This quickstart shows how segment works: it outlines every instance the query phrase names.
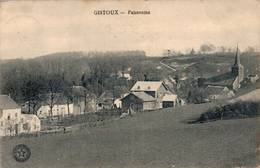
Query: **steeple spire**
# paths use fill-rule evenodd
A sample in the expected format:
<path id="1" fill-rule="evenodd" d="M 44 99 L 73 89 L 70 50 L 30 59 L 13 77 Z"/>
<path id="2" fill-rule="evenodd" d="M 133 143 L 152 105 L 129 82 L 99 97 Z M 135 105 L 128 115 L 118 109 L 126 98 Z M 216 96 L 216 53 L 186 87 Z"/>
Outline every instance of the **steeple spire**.
<path id="1" fill-rule="evenodd" d="M 237 48 L 236 52 L 235 63 L 234 65 L 240 65 L 240 58 L 238 45 L 237 43 Z"/>

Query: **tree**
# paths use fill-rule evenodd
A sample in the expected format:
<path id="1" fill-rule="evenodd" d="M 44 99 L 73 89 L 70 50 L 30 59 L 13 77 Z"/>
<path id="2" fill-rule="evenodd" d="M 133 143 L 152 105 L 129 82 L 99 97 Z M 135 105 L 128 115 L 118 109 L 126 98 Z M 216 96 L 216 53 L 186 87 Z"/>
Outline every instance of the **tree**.
<path id="1" fill-rule="evenodd" d="M 39 100 L 38 94 L 39 96 L 40 92 L 40 91 L 42 87 L 42 85 L 36 81 L 30 79 L 30 80 L 24 82 L 22 89 L 22 91 L 24 98 L 28 103 L 27 106 L 28 104 L 28 113 L 31 114 L 35 114 L 36 111 L 35 110 L 37 104 Z"/>
<path id="2" fill-rule="evenodd" d="M 52 113 L 54 105 L 56 104 L 61 95 L 57 93 L 60 92 L 61 92 L 61 87 L 60 87 L 62 83 L 62 78 L 58 75 L 53 75 L 51 79 L 49 80 L 48 85 L 48 94 L 46 96 L 48 97 L 45 97 L 47 101 L 46 102 L 48 105 L 50 109 L 49 114 L 52 118 L 53 117 L 53 113 Z"/>
<path id="3" fill-rule="evenodd" d="M 225 53 L 228 49 L 224 46 L 220 46 L 219 49 L 221 53 Z"/>
<path id="4" fill-rule="evenodd" d="M 205 54 L 206 53 L 212 52 L 215 51 L 216 47 L 212 44 L 208 43 L 206 44 L 202 44 L 200 48 L 200 51 Z"/>
<path id="5" fill-rule="evenodd" d="M 192 48 L 190 52 L 190 55 L 195 55 L 196 53 L 194 49 Z"/>
<path id="6" fill-rule="evenodd" d="M 66 85 L 64 86 L 63 87 L 63 93 L 62 97 L 63 95 L 66 99 L 66 103 L 68 112 L 68 116 L 70 113 L 70 105 L 73 101 L 72 89 L 73 88 L 67 85 Z"/>
<path id="7" fill-rule="evenodd" d="M 253 47 L 251 46 L 248 46 L 245 51 L 245 52 L 249 53 L 253 53 L 257 50 Z"/>

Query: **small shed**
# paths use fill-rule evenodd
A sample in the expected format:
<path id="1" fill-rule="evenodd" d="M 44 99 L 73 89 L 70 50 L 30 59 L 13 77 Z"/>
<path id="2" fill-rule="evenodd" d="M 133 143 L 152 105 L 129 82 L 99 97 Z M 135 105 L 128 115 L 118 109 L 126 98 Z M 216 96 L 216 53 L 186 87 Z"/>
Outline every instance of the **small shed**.
<path id="1" fill-rule="evenodd" d="M 178 102 L 177 97 L 177 95 L 173 94 L 166 94 L 162 99 L 162 108 L 175 107 L 176 106 Z"/>

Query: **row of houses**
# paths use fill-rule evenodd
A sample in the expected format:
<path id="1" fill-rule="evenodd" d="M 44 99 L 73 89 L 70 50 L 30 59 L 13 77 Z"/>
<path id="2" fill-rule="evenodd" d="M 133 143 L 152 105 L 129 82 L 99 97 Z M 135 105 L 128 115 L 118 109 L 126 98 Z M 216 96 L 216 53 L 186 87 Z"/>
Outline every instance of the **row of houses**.
<path id="1" fill-rule="evenodd" d="M 22 106 L 20 106 L 9 97 L 11 96 L 3 95 L 0 96 L 0 136 L 4 136 L 15 135 L 23 133 L 32 133 L 40 131 L 41 127 L 41 120 L 50 117 L 67 117 L 67 116 L 98 112 L 100 110 L 118 108 L 125 112 L 130 110 L 139 111 L 151 110 L 170 107 L 174 107 L 180 103 L 176 94 L 172 93 L 164 82 L 160 81 L 137 81 L 128 93 L 126 93 L 120 98 L 115 99 L 112 93 L 109 91 L 104 92 L 98 99 L 94 94 L 89 93 L 83 86 L 72 86 L 72 97 L 68 97 L 60 93 L 51 93 L 39 95 L 39 99 L 36 105 L 31 105 L 27 102 Z"/>
<path id="2" fill-rule="evenodd" d="M 46 118 L 52 116 L 60 116 L 64 117 L 70 115 L 79 115 L 81 114 L 97 112 L 101 110 L 107 110 L 115 108 L 119 108 L 125 111 L 131 109 L 137 111 L 150 110 L 171 107 L 173 107 L 180 104 L 179 100 L 176 94 L 172 93 L 164 82 L 160 81 L 139 81 L 130 89 L 129 93 L 123 94 L 121 98 L 115 98 L 112 91 L 104 91 L 98 98 L 93 94 L 89 93 L 84 87 L 80 86 L 73 86 L 72 93 L 73 99 L 68 101 L 68 98 L 62 94 L 56 93 L 52 96 L 49 94 L 42 95 L 41 101 L 36 109 L 36 115 L 40 118 Z"/>

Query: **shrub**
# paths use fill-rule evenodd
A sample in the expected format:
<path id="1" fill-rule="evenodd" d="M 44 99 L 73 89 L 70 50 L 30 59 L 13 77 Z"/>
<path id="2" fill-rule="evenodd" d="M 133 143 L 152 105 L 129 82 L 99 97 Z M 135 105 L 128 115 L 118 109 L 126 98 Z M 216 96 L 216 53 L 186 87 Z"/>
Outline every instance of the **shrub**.
<path id="1" fill-rule="evenodd" d="M 259 116 L 260 112 L 260 102 L 236 102 L 236 103 L 225 105 L 211 109 L 202 114 L 201 115 L 199 119 L 195 122 L 205 122 L 217 120 L 227 119 L 244 118 L 248 118 L 255 117 Z"/>

